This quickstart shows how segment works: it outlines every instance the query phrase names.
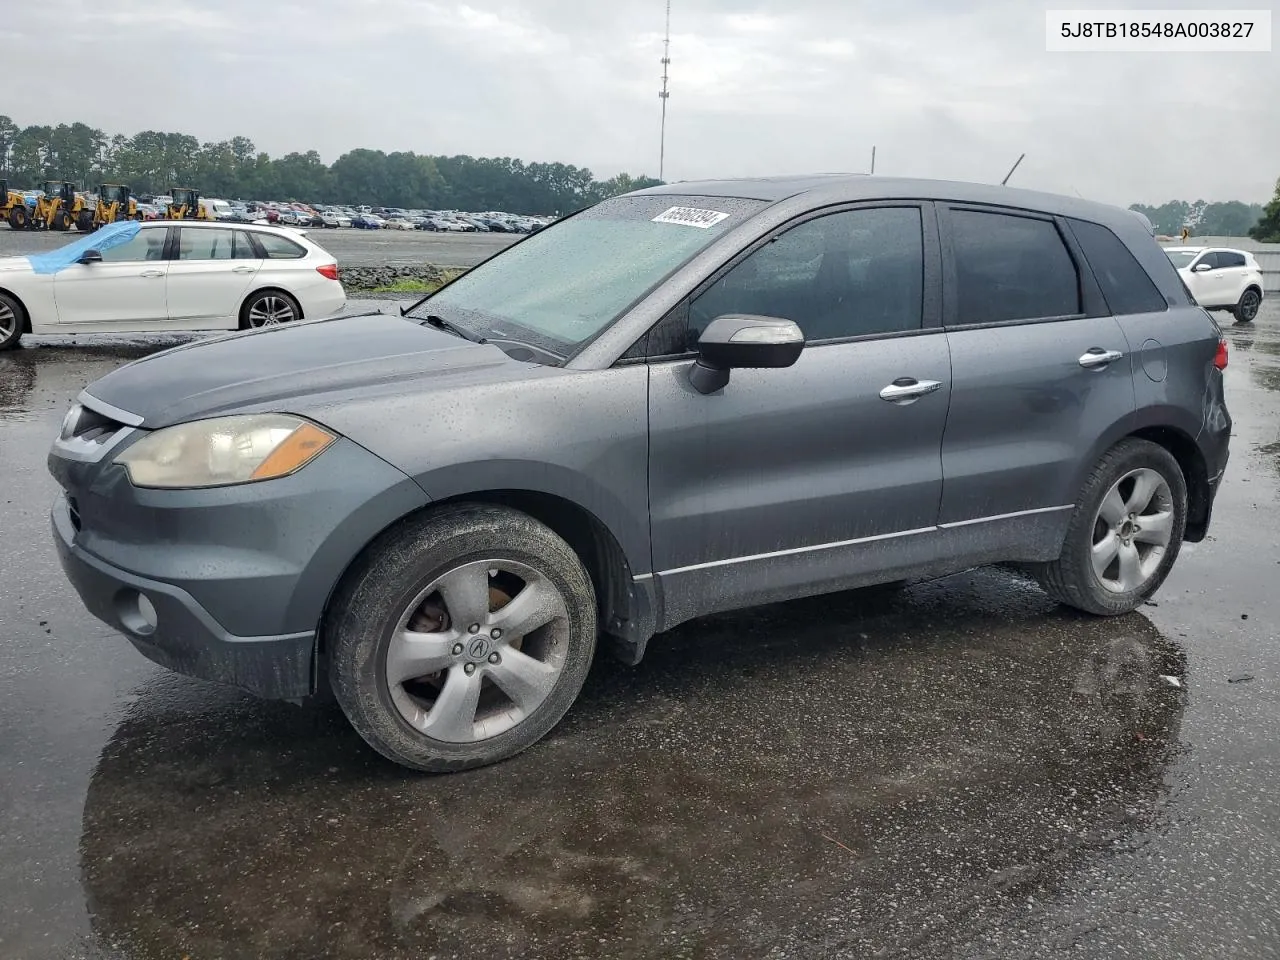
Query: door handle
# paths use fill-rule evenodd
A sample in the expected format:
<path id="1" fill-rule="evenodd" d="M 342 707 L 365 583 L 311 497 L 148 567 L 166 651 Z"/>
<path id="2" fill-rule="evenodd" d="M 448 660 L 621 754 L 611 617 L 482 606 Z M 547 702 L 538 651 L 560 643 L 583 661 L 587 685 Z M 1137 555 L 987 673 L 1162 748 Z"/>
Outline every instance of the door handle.
<path id="1" fill-rule="evenodd" d="M 232 273 L 242 274 L 246 274 L 254 272 L 254 268 L 253 267 L 241 265 L 242 266 L 237 266 L 232 269 Z"/>
<path id="2" fill-rule="evenodd" d="M 139 276 L 146 278 L 155 278 L 164 276 L 164 271 L 153 269 L 141 272 Z"/>
<path id="3" fill-rule="evenodd" d="M 896 380 L 882 389 L 879 395 L 883 400 L 901 405 L 905 405 L 913 402 L 923 396 L 936 391 L 942 386 L 941 382 L 929 380 L 919 381 L 913 378 L 905 377 Z"/>
<path id="4" fill-rule="evenodd" d="M 1097 368 L 1104 367 L 1122 358 L 1124 354 L 1120 351 L 1112 350 L 1106 350 L 1102 348 L 1093 347 L 1078 359 L 1079 366 L 1086 368 Z"/>

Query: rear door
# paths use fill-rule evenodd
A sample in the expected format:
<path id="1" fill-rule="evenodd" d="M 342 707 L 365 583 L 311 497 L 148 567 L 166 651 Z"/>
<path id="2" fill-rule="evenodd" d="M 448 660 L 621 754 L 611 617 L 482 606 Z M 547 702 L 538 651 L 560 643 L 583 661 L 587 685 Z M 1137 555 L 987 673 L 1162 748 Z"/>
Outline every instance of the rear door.
<path id="1" fill-rule="evenodd" d="M 1217 252 L 1218 273 L 1222 276 L 1221 294 L 1223 304 L 1234 304 L 1238 302 L 1242 293 L 1251 279 L 1251 271 L 1244 253 L 1230 250 L 1221 250 Z"/>
<path id="2" fill-rule="evenodd" d="M 175 255 L 168 273 L 168 305 L 170 321 L 175 325 L 196 328 L 235 328 L 238 324 L 239 309 L 262 263 L 246 232 L 227 227 L 179 226 Z"/>
<path id="3" fill-rule="evenodd" d="M 929 204 L 862 206 L 806 219 L 779 230 L 713 277 L 651 335 L 650 380 L 650 500 L 653 564 L 662 591 L 667 625 L 704 613 L 879 579 L 884 572 L 911 566 L 927 551 L 936 520 L 942 480 L 940 451 L 951 381 L 946 339 L 938 324 L 941 295 L 935 220 Z M 705 396 L 689 386 L 690 347 L 712 318 L 729 313 L 769 315 L 794 320 L 806 334 L 806 349 L 791 369 L 735 370 L 723 390 Z"/>
<path id="4" fill-rule="evenodd" d="M 941 451 L 944 477 L 940 525 L 971 526 L 1014 558 L 1025 550 L 1053 555 L 1080 489 L 1082 468 L 1096 457 L 1100 440 L 1131 424 L 1135 406 L 1132 357 L 1123 330 L 1109 311 L 1065 221 L 1031 212 L 951 204 L 940 206 L 946 281 L 945 316 L 953 369 L 951 408 Z"/>

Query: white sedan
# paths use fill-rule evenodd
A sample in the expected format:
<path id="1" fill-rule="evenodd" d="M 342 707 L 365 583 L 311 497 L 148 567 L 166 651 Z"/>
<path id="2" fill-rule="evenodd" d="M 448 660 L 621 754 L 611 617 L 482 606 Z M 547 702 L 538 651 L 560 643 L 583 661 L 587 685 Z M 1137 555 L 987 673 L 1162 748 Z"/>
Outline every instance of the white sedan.
<path id="1" fill-rule="evenodd" d="M 344 309 L 346 297 L 334 258 L 299 230 L 255 225 L 232 225 L 195 221 L 128 222 L 112 224 L 49 253 L 0 259 L 0 350 L 14 347 L 25 331 L 35 334 L 103 332 L 122 333 L 246 329 L 330 316 Z"/>
<path id="2" fill-rule="evenodd" d="M 1252 254 L 1246 251 L 1228 248 L 1186 247 L 1165 247 L 1166 253 L 1196 301 L 1206 309 L 1231 311 L 1239 323 L 1252 323 L 1256 317 L 1264 294 L 1263 279 L 1260 266 Z"/>

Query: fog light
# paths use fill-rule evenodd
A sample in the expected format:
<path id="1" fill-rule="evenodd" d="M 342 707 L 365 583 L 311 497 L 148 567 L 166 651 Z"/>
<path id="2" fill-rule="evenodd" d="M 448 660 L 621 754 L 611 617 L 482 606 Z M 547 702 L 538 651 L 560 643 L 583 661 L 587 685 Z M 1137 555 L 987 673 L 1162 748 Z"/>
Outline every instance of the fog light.
<path id="1" fill-rule="evenodd" d="M 140 592 L 130 589 L 119 592 L 116 600 L 117 612 L 123 626 L 132 633 L 138 636 L 148 636 L 154 633 L 158 624 L 158 613 L 149 598 Z"/>

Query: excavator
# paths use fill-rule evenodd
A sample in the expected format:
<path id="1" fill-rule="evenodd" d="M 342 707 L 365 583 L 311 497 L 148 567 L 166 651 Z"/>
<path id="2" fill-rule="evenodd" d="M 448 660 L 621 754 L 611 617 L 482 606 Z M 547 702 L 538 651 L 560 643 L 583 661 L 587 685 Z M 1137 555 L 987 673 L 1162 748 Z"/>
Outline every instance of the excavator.
<path id="1" fill-rule="evenodd" d="M 189 188 L 172 188 L 170 192 L 171 202 L 166 206 L 165 219 L 175 219 L 179 220 L 188 219 L 211 220 L 216 219 L 212 213 L 199 203 L 199 196 L 196 190 Z"/>
<path id="2" fill-rule="evenodd" d="M 0 178 L 0 220 L 8 222 L 11 228 L 17 230 L 25 229 L 29 225 L 31 218 L 31 212 L 28 208 L 23 193 L 9 190 L 7 180 Z"/>
<path id="3" fill-rule="evenodd" d="M 78 220 L 78 225 L 82 231 L 89 232 L 109 224 L 126 220 L 137 220 L 141 218 L 137 208 L 137 202 L 132 196 L 129 186 L 115 184 L 100 184 L 97 190 L 97 200 L 86 230 Z"/>
<path id="4" fill-rule="evenodd" d="M 74 223 L 79 223 L 81 216 L 86 210 L 85 199 L 76 192 L 75 184 L 68 181 L 50 180 L 44 182 L 42 195 L 37 198 L 31 225 L 37 229 L 48 229 L 56 231 L 65 231 Z"/>

